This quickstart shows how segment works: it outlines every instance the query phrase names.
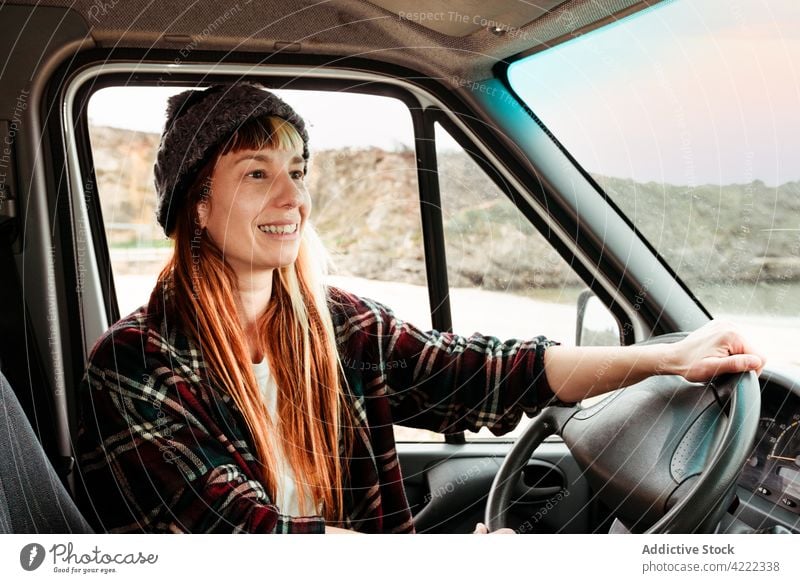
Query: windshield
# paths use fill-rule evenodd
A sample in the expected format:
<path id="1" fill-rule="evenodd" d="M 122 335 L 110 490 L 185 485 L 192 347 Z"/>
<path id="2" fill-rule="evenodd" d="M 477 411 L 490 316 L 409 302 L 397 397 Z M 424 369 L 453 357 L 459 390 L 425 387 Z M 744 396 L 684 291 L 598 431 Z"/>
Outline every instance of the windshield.
<path id="1" fill-rule="evenodd" d="M 800 31 L 800 4 L 794 0 L 740 2 L 700 0 L 667 2 L 513 63 L 507 72 L 513 89 L 660 253 L 715 318 L 733 319 L 763 348 L 771 360 L 800 364 L 794 333 L 800 328 L 800 166 L 796 160 L 800 145 Z"/>

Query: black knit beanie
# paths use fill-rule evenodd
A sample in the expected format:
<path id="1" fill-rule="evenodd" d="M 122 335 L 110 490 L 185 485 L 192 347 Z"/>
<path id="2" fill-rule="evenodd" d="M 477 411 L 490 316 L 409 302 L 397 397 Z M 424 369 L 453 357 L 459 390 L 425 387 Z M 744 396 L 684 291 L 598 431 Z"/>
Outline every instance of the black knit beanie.
<path id="1" fill-rule="evenodd" d="M 265 115 L 279 116 L 294 125 L 304 142 L 303 155 L 305 162 L 304 173 L 309 159 L 308 138 L 303 119 L 284 101 L 255 82 L 243 81 L 235 83 L 213 85 L 204 90 L 187 90 L 169 98 L 166 113 L 167 118 L 154 167 L 155 186 L 158 198 L 157 220 L 168 236 L 174 228 L 176 214 L 186 200 L 187 191 L 195 174 L 209 159 L 218 146 L 228 138 L 249 119 Z"/>

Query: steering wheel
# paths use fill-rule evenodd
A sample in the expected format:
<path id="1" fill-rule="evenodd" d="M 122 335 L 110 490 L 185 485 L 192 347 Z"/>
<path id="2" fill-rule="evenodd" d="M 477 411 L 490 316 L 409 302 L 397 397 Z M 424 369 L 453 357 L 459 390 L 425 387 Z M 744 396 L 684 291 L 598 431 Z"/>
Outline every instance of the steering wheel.
<path id="1" fill-rule="evenodd" d="M 533 453 L 546 437 L 555 433 L 562 437 L 593 490 L 629 531 L 652 533 L 712 532 L 730 504 L 737 478 L 752 450 L 760 414 L 760 388 L 755 372 L 722 375 L 705 383 L 690 383 L 680 376 L 658 375 L 611 393 L 602 401 L 585 408 L 579 405 L 546 407 L 536 416 L 505 459 L 494 479 L 487 501 L 485 522 L 490 532 L 508 525 L 509 509 L 528 487 L 522 482 L 522 473 Z M 677 341 L 686 334 L 678 333 L 655 337 L 639 344 Z"/>

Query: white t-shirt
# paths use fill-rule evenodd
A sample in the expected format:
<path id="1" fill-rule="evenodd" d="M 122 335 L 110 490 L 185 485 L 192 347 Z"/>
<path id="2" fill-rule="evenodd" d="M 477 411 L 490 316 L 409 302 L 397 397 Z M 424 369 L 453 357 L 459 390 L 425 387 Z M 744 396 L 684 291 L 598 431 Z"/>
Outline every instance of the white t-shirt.
<path id="1" fill-rule="evenodd" d="M 316 511 L 311 509 L 311 494 L 308 486 L 304 486 L 307 495 L 305 512 L 301 511 L 297 494 L 297 482 L 294 473 L 289 466 L 282 449 L 278 453 L 278 465 L 284 470 L 279 472 L 277 491 L 277 499 L 275 503 L 281 514 L 291 516 L 307 516 L 320 514 L 320 507 Z M 271 415 L 276 419 L 277 401 L 277 386 L 271 374 L 266 358 L 262 362 L 252 364 L 255 376 L 268 409 Z"/>

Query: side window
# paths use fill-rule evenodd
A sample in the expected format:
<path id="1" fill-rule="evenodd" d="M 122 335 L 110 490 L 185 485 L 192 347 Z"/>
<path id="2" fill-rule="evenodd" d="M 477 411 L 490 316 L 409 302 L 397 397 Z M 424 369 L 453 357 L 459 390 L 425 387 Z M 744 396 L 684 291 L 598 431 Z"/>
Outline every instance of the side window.
<path id="1" fill-rule="evenodd" d="M 431 326 L 424 265 L 413 129 L 409 110 L 401 101 L 385 97 L 337 92 L 279 90 L 275 92 L 296 109 L 308 125 L 311 154 L 307 184 L 313 203 L 311 219 L 331 254 L 335 266 L 329 283 L 385 303 L 394 309 L 399 316 L 425 329 Z M 171 244 L 155 221 L 155 196 L 153 186 L 153 166 L 164 121 L 167 99 L 186 88 L 114 87 L 95 92 L 89 104 L 89 129 L 101 204 L 121 315 L 129 313 L 147 301 L 158 273 L 171 251 Z M 119 115 L 120 111 L 136 111 L 137 115 Z"/>
<path id="2" fill-rule="evenodd" d="M 436 144 L 453 326 L 454 333 L 467 336 L 476 332 L 504 339 L 526 339 L 542 335 L 567 345 L 575 345 L 576 318 L 578 299 L 586 286 L 542 234 L 538 232 L 508 197 L 444 128 L 436 124 Z M 477 433 L 467 432 L 466 439 L 497 438 L 485 427 Z M 506 436 L 518 436 L 530 420 L 523 415 L 520 426 Z"/>
<path id="3" fill-rule="evenodd" d="M 392 98 L 341 92 L 277 90 L 276 94 L 292 105 L 307 122 L 311 155 L 307 184 L 313 203 L 311 219 L 332 256 L 335 268 L 328 283 L 384 303 L 399 316 L 427 331 L 431 325 L 422 239 L 413 126 L 410 111 L 401 101 Z M 96 91 L 89 104 L 89 129 L 99 193 L 121 315 L 125 315 L 147 302 L 159 272 L 171 252 L 171 243 L 156 224 L 153 166 L 165 117 L 167 99 L 186 88 L 118 87 Z M 396 426 L 397 440 L 432 439 L 442 441 L 444 436 Z M 136 112 L 136 115 L 123 115 L 119 112 Z"/>

